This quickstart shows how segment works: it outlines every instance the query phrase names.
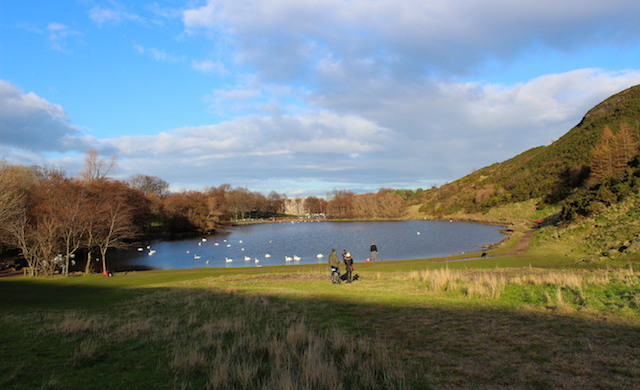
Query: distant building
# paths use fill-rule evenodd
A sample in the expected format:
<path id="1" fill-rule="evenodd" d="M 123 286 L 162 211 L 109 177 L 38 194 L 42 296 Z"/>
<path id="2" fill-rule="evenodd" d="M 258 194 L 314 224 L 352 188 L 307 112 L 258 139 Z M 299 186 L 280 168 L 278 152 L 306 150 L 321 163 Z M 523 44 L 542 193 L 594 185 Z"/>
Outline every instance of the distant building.
<path id="1" fill-rule="evenodd" d="M 299 198 L 295 198 L 289 199 L 291 198 L 284 199 L 284 210 L 285 214 L 300 216 L 308 214 L 307 213 L 304 207 L 305 200 L 304 196 Z"/>

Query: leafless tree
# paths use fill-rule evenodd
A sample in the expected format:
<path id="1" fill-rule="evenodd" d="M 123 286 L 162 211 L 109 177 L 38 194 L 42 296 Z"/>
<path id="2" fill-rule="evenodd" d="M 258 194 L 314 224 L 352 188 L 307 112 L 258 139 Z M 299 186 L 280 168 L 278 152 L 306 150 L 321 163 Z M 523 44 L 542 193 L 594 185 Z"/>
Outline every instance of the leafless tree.
<path id="1" fill-rule="evenodd" d="M 159 177 L 139 174 L 135 174 L 127 181 L 131 188 L 137 189 L 141 191 L 147 195 L 152 194 L 160 198 L 165 197 L 168 193 L 169 187 L 169 183 Z"/>
<path id="2" fill-rule="evenodd" d="M 92 149 L 87 152 L 85 159 L 85 168 L 79 173 L 82 180 L 89 181 L 103 179 L 107 177 L 116 164 L 116 156 L 113 156 L 108 160 L 101 158 L 99 153 L 96 149 Z"/>

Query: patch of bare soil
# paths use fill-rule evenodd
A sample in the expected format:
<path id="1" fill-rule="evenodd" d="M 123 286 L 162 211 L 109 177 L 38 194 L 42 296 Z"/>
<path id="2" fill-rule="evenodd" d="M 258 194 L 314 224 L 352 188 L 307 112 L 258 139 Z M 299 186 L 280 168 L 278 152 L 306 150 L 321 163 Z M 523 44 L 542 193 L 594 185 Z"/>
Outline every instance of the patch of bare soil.
<path id="1" fill-rule="evenodd" d="M 535 232 L 535 230 L 530 230 L 525 232 L 523 236 L 521 237 L 512 250 L 505 254 L 508 255 L 516 255 L 523 254 L 527 249 L 531 241 L 532 237 Z"/>

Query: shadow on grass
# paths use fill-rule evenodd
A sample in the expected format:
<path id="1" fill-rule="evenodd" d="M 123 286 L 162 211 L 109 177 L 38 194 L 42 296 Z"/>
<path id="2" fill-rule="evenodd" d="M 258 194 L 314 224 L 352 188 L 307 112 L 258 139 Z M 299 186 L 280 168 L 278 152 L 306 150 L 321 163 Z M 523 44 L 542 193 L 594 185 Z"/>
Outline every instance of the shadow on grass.
<path id="1" fill-rule="evenodd" d="M 48 281 L 17 280 L 0 284 L 0 303 L 3 314 L 0 329 L 0 388 L 109 388 L 113 389 L 144 388 L 408 388 L 549 389 L 596 388 L 619 389 L 640 388 L 640 327 L 632 323 L 537 311 L 512 310 L 484 305 L 375 304 L 315 295 L 310 297 L 231 292 L 209 288 L 120 288 Z"/>

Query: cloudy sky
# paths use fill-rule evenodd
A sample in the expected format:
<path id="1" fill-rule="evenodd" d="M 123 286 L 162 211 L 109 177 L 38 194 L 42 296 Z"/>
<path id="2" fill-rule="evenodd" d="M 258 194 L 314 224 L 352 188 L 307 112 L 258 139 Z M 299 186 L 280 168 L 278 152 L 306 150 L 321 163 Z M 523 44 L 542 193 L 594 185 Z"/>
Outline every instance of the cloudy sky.
<path id="1" fill-rule="evenodd" d="M 549 144 L 577 124 L 588 109 L 610 95 L 640 83 L 640 3 L 636 0 L 185 0 L 132 1 L 114 0 L 0 0 L 0 159 L 21 165 L 39 164 L 65 169 L 71 177 L 77 173 L 87 149 L 98 149 L 103 156 L 117 155 L 118 165 L 112 176 L 123 180 L 137 173 L 162 177 L 175 189 L 201 189 L 226 183 L 267 193 L 273 189 L 289 196 L 326 194 L 334 189 L 373 191 L 383 188 L 425 188 L 455 180 L 479 168 L 509 158 L 532 147 Z"/>

